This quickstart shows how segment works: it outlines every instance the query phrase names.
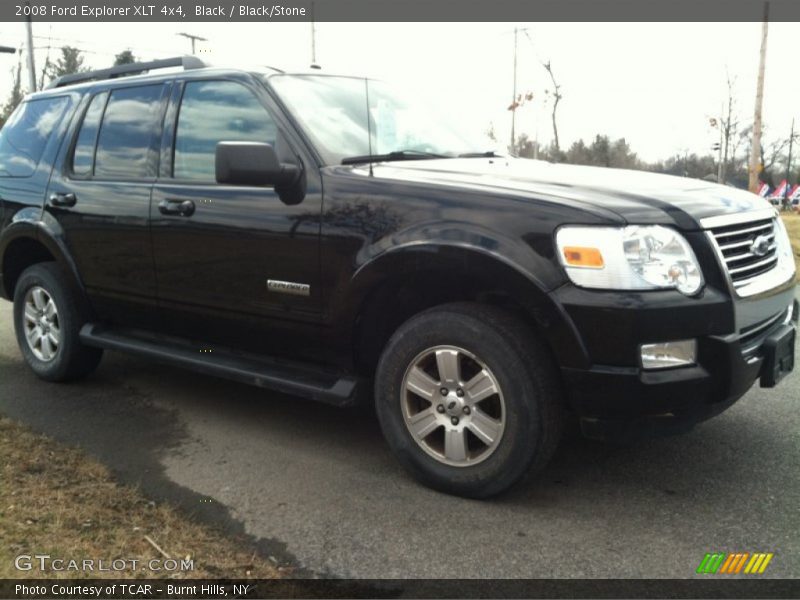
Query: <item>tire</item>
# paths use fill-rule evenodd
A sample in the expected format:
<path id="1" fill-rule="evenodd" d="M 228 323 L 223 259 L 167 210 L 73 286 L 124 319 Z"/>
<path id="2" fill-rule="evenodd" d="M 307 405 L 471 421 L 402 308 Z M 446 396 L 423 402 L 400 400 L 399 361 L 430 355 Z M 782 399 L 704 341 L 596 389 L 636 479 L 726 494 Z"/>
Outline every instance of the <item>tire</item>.
<path id="1" fill-rule="evenodd" d="M 21 274 L 14 291 L 14 326 L 19 347 L 27 363 L 37 376 L 47 381 L 62 382 L 82 378 L 96 369 L 102 357 L 102 350 L 83 345 L 79 338 L 79 331 L 85 322 L 88 312 L 86 304 L 72 289 L 56 264 L 48 262 L 31 266 Z M 32 344 L 28 340 L 29 333 L 33 339 Z"/>
<path id="2" fill-rule="evenodd" d="M 376 372 L 375 391 L 376 410 L 385 438 L 398 459 L 418 481 L 439 491 L 472 498 L 486 498 L 503 492 L 526 476 L 543 468 L 553 455 L 560 439 L 563 423 L 562 393 L 555 365 L 546 348 L 524 322 L 498 308 L 459 302 L 430 309 L 410 319 L 395 332 L 383 352 Z M 454 376 L 453 364 L 458 365 L 459 374 Z M 416 439 L 411 428 L 418 432 Z"/>

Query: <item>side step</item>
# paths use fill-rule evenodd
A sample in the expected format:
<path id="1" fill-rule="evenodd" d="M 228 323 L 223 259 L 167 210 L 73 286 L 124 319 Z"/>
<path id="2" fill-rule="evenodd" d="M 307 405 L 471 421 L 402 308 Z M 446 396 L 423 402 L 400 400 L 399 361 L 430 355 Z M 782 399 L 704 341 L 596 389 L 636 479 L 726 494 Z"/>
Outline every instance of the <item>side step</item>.
<path id="1" fill-rule="evenodd" d="M 187 344 L 177 340 L 153 337 L 109 329 L 96 324 L 85 324 L 80 332 L 80 340 L 88 346 L 120 351 L 150 358 L 172 365 L 310 399 L 344 407 L 355 404 L 358 380 L 333 371 L 306 365 L 223 352 L 211 354 L 205 354 Z"/>

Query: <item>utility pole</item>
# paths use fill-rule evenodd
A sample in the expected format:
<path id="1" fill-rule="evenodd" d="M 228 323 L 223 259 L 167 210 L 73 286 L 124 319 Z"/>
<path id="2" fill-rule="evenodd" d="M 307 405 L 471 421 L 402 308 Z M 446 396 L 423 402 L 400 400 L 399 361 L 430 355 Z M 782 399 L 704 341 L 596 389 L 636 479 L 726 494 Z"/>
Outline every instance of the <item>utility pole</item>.
<path id="1" fill-rule="evenodd" d="M 757 193 L 760 170 L 762 123 L 763 92 L 765 72 L 765 64 L 768 30 L 769 6 L 769 2 L 765 2 L 762 29 L 759 69 L 758 73 L 753 132 L 749 165 L 749 190 L 754 193 Z"/>
<path id="2" fill-rule="evenodd" d="M 514 45 L 513 68 L 513 86 L 512 105 L 511 103 L 512 110 L 511 133 L 511 149 L 512 153 L 516 151 L 515 132 L 516 103 L 517 93 L 517 59 L 518 37 L 518 28 L 515 26 L 514 33 Z"/>
<path id="3" fill-rule="evenodd" d="M 26 18 L 27 40 L 27 46 L 28 52 L 27 57 L 29 81 L 29 92 L 32 93 L 36 91 L 36 79 L 35 62 L 33 40 L 31 11 L 29 10 Z M 30 2 L 26 2 L 26 6 L 30 9 Z"/>
<path id="4" fill-rule="evenodd" d="M 786 178 L 787 184 L 784 191 L 783 206 L 784 209 L 788 208 L 789 201 L 788 200 L 788 194 L 790 186 L 789 184 L 791 173 L 792 153 L 794 136 L 795 120 L 793 117 L 789 142 L 786 173 Z"/>
<path id="5" fill-rule="evenodd" d="M 188 38 L 191 42 L 191 51 L 192 55 L 196 54 L 195 48 L 195 44 L 197 40 L 202 41 L 209 41 L 205 38 L 200 36 L 186 33 L 178 33 L 178 35 Z"/>

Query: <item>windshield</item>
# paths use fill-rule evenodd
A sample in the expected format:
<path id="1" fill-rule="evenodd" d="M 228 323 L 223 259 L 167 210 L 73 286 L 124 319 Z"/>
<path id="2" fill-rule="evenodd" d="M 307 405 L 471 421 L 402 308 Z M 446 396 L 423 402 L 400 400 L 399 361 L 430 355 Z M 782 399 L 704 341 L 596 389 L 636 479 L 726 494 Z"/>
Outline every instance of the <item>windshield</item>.
<path id="1" fill-rule="evenodd" d="M 425 107 L 423 103 L 406 97 L 384 82 L 347 77 L 312 75 L 275 75 L 268 78 L 270 84 L 307 133 L 327 164 L 340 164 L 344 159 L 396 153 L 406 158 L 453 157 L 461 155 L 487 152 L 486 141 L 470 139 L 463 126 Z M 369 125 L 367 119 L 367 107 L 369 103 Z"/>

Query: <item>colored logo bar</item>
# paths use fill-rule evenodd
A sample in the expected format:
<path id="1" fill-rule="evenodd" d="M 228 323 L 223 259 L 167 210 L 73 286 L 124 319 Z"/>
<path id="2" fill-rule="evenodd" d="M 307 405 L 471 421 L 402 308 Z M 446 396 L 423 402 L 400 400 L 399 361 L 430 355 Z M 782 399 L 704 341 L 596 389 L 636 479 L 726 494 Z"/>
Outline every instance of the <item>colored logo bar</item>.
<path id="1" fill-rule="evenodd" d="M 773 553 L 750 553 L 746 552 L 738 553 L 726 553 L 719 552 L 715 553 L 706 553 L 696 571 L 699 574 L 763 574 L 774 555 Z"/>

